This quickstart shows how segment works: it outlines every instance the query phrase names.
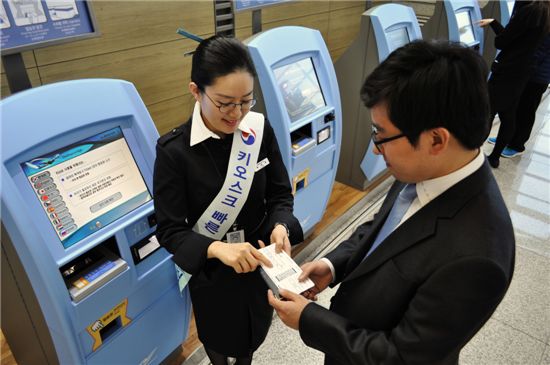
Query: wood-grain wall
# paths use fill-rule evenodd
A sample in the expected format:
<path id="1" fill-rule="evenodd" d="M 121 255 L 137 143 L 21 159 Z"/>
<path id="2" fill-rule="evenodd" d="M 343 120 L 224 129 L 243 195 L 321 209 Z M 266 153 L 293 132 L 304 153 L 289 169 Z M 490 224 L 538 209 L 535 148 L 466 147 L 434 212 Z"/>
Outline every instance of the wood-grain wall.
<path id="1" fill-rule="evenodd" d="M 182 27 L 202 37 L 208 37 L 214 33 L 214 18 L 213 1 L 208 0 L 196 1 L 164 1 L 158 0 L 136 1 L 91 1 L 100 33 L 100 37 L 29 51 L 22 53 L 32 86 L 37 86 L 67 80 L 87 78 L 115 78 L 127 80 L 135 84 L 161 135 L 185 121 L 191 113 L 193 101 L 188 89 L 191 61 L 191 57 L 184 57 L 185 53 L 194 50 L 198 44 L 175 33 L 178 27 Z M 365 11 L 366 1 L 296 1 L 264 8 L 262 12 L 263 30 L 286 25 L 298 25 L 317 29 L 322 33 L 333 60 L 337 59 L 355 38 L 359 29 L 360 15 Z M 252 35 L 250 10 L 236 15 L 236 36 L 242 40 Z M 6 77 L 2 67 L 1 89 L 2 97 L 9 95 Z"/>

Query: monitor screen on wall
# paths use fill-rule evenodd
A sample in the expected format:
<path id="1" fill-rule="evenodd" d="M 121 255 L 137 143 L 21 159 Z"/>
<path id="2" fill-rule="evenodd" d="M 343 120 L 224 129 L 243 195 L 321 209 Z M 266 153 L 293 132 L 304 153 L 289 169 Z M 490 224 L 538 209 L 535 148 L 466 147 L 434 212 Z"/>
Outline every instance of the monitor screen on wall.
<path id="1" fill-rule="evenodd" d="M 3 55 L 11 54 L 42 47 L 98 36 L 99 34 L 91 6 L 91 1 L 79 0 L 0 0 L 0 46 Z"/>
<path id="2" fill-rule="evenodd" d="M 42 208 L 64 248 L 68 248 L 73 245 L 152 199 L 147 187 L 120 128 L 116 127 L 51 152 L 21 163 L 22 168 Z"/>
<path id="3" fill-rule="evenodd" d="M 470 45 L 476 41 L 469 11 L 463 11 L 455 14 L 457 22 L 459 34 L 460 42 Z"/>
<path id="4" fill-rule="evenodd" d="M 278 67 L 273 70 L 275 78 L 283 97 L 291 122 L 295 122 L 300 119 L 326 106 L 324 98 L 314 66 L 311 58 L 306 58 L 284 66 Z"/>
<path id="5" fill-rule="evenodd" d="M 402 27 L 400 28 L 385 32 L 389 43 L 390 48 L 390 52 L 392 52 L 396 49 L 401 47 L 409 43 L 410 43 L 410 38 L 406 27 Z"/>
<path id="6" fill-rule="evenodd" d="M 236 0 L 232 1 L 234 8 L 235 12 L 238 12 L 250 10 L 256 10 L 261 9 L 268 6 L 275 5 L 286 2 L 290 1 L 292 0 Z"/>

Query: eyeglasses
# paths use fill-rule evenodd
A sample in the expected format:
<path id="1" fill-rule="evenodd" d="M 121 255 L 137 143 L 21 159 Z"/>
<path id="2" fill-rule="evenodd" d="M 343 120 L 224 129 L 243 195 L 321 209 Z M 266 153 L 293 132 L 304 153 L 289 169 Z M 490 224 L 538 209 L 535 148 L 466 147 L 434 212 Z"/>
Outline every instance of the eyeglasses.
<path id="1" fill-rule="evenodd" d="M 227 113 L 233 111 L 238 106 L 240 106 L 240 110 L 242 111 L 246 111 L 251 109 L 256 103 L 256 99 L 251 99 L 244 101 L 240 103 L 227 103 L 215 102 L 205 91 L 204 93 L 213 104 L 219 109 L 221 113 Z"/>
<path id="2" fill-rule="evenodd" d="M 373 127 L 371 138 L 374 144 L 380 153 L 383 153 L 381 145 L 385 144 L 385 143 L 401 138 L 406 136 L 402 133 L 395 136 L 390 137 L 378 140 L 376 138 L 378 131 L 374 128 Z"/>

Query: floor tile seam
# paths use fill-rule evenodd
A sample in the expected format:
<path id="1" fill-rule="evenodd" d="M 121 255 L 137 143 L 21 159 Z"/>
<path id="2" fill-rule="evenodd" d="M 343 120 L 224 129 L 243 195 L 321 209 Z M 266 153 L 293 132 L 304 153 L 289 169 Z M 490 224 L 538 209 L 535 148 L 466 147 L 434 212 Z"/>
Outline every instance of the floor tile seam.
<path id="1" fill-rule="evenodd" d="M 550 158 L 550 154 L 548 154 L 541 152 L 538 150 L 533 150 L 532 153 L 534 155 L 542 156 L 542 157 L 547 159 Z M 543 162 L 539 161 L 537 162 L 541 162 L 541 163 Z"/>
<path id="2" fill-rule="evenodd" d="M 543 200 L 539 197 L 522 193 L 516 192 L 515 196 L 509 198 L 505 197 L 505 202 L 508 209 L 511 213 L 514 210 L 519 210 L 527 212 L 533 212 L 532 216 L 542 217 L 544 222 L 550 223 L 550 192 L 549 190 L 548 201 Z M 514 198 L 514 201 L 509 200 Z M 548 181 L 547 185 L 550 185 Z"/>
<path id="3" fill-rule="evenodd" d="M 529 247 L 525 247 L 516 243 L 516 248 L 517 248 L 518 248 L 518 247 L 523 250 L 530 251 L 527 253 L 532 254 L 538 256 L 544 260 L 550 262 L 550 257 L 533 250 L 533 249 Z M 543 243 L 547 241 L 540 239 L 536 238 L 537 241 L 542 241 Z M 517 249 L 516 251 L 517 253 Z"/>
<path id="4" fill-rule="evenodd" d="M 527 153 L 527 155 L 522 155 L 528 158 L 524 160 L 530 162 L 528 163 L 535 162 L 545 166 L 549 166 L 550 164 L 550 156 L 545 154 L 538 153 L 538 155 L 546 156 L 543 158 L 545 159 L 537 159 L 533 160 L 530 153 Z M 528 165 L 522 170 L 528 170 L 526 169 L 530 166 Z M 523 159 L 521 162 L 517 162 L 519 163 L 523 163 Z M 531 172 L 529 175 L 533 175 Z M 535 153 L 534 150 L 533 153 Z M 536 175 L 534 175 L 534 176 L 538 176 Z"/>
<path id="5" fill-rule="evenodd" d="M 527 171 L 527 169 L 526 168 L 523 172 L 523 176 L 527 176 L 526 175 L 529 177 L 540 181 L 540 183 L 544 184 L 548 184 L 550 180 L 543 177 L 541 177 L 538 175 L 536 175 Z M 549 159 L 550 162 L 550 155 L 548 155 Z"/>
<path id="6" fill-rule="evenodd" d="M 546 346 L 550 345 L 549 340 L 550 342 L 550 338 L 542 339 L 538 338 L 531 334 L 521 329 L 516 327 L 509 323 L 500 319 L 499 319 L 492 317 L 493 320 L 499 322 L 499 323 L 512 329 L 522 333 L 527 336 L 531 339 L 534 340 L 539 343 Z"/>
<path id="7" fill-rule="evenodd" d="M 510 204 L 508 201 L 506 204 L 509 210 L 518 212 L 523 214 L 529 217 L 534 218 L 550 225 L 550 215 L 547 214 L 523 205 L 517 204 Z M 550 208 L 550 201 L 548 202 L 540 201 L 536 201 L 539 203 L 548 205 Z M 515 228 L 521 229 L 523 227 L 514 227 Z M 529 195 L 528 197 L 532 199 Z M 528 195 L 523 195 L 526 196 Z"/>

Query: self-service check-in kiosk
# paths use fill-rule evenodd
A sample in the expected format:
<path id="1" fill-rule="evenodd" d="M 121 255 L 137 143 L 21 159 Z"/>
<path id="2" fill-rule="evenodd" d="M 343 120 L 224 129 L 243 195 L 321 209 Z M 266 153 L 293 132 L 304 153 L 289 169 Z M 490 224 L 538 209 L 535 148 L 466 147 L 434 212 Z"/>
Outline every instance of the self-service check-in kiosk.
<path id="1" fill-rule="evenodd" d="M 339 157 L 341 138 L 341 116 L 340 97 L 333 65 L 324 41 L 319 31 L 301 27 L 290 26 L 277 28 L 260 33 L 246 41 L 257 72 L 262 95 L 259 96 L 259 109 L 265 112 L 274 129 L 285 165 L 290 177 L 294 195 L 294 213 L 307 236 L 322 217 L 329 199 L 334 181 Z"/>
<path id="2" fill-rule="evenodd" d="M 481 10 L 482 17 L 485 19 L 489 19 L 489 18 L 498 20 L 503 26 L 507 25 L 510 19 L 515 2 L 515 0 L 498 0 L 496 1 L 489 1 Z M 491 66 L 497 54 L 497 50 L 494 45 L 495 33 L 489 29 L 485 32 L 483 56 L 488 66 Z"/>
<path id="3" fill-rule="evenodd" d="M 335 67 L 342 99 L 343 119 L 343 139 L 341 155 L 336 180 L 364 191 L 372 183 L 384 172 L 386 167 L 383 157 L 375 155 L 373 151 L 373 144 L 370 138 L 372 132 L 370 111 L 365 107 L 360 97 L 360 91 L 364 81 L 377 65 L 381 62 L 394 50 L 414 40 L 422 38 L 417 19 L 412 8 L 397 4 L 386 4 L 370 9 L 363 13 L 358 37 L 337 61 Z"/>
<path id="4" fill-rule="evenodd" d="M 187 289 L 180 294 L 171 255 L 160 247 L 154 235 L 156 226 L 152 196 L 152 177 L 158 133 L 134 86 L 126 81 L 90 79 L 53 84 L 15 94 L 0 103 L 2 118 L 1 190 L 2 235 L 2 329 L 19 364 L 157 364 L 179 346 L 187 335 L 190 312 L 190 301 Z"/>
<path id="5" fill-rule="evenodd" d="M 478 0 L 444 0 L 442 1 L 436 1 L 433 15 L 424 26 L 422 30 L 424 39 L 429 40 L 435 39 L 438 40 L 448 40 L 463 43 L 475 49 L 481 54 L 483 54 L 484 40 L 484 30 L 476 24 L 481 20 L 481 15 Z"/>

